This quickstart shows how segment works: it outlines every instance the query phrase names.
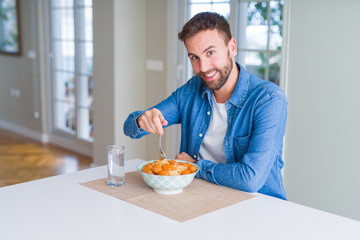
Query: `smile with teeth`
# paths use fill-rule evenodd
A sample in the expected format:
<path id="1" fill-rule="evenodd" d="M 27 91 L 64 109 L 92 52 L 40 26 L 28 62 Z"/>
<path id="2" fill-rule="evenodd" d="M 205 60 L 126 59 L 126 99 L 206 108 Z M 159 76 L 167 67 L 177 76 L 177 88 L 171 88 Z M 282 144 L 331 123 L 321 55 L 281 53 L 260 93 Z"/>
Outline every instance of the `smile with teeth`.
<path id="1" fill-rule="evenodd" d="M 215 69 L 214 71 L 204 75 L 208 78 L 210 78 L 215 75 L 217 71 Z"/>

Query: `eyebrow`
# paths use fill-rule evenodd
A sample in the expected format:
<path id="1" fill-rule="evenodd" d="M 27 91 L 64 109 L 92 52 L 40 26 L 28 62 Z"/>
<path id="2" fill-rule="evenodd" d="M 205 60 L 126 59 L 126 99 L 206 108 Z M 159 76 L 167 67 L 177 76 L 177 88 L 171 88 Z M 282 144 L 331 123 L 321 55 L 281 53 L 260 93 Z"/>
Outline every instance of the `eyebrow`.
<path id="1" fill-rule="evenodd" d="M 208 47 L 203 50 L 203 54 L 204 53 L 213 48 L 214 48 L 216 47 L 212 45 Z M 188 56 L 192 55 L 196 56 L 196 55 L 192 53 L 188 53 Z"/>

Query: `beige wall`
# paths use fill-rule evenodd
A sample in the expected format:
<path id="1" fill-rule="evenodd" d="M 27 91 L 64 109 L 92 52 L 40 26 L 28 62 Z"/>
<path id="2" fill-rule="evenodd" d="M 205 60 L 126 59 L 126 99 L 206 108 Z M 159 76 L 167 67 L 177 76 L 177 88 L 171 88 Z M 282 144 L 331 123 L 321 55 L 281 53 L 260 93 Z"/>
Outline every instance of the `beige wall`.
<path id="1" fill-rule="evenodd" d="M 147 78 L 146 85 L 146 108 L 149 108 L 167 97 L 166 69 L 165 67 L 167 60 L 166 52 L 167 48 L 167 8 L 167 0 L 160 0 L 156 1 L 152 1 L 147 3 L 147 20 L 146 29 L 147 33 L 146 50 L 146 56 L 147 60 L 156 60 L 164 62 L 164 71 L 159 71 L 147 70 L 146 73 Z M 147 159 L 157 159 L 159 155 L 158 139 L 158 135 L 149 135 L 144 138 L 148 139 L 147 146 Z M 165 137 L 163 141 L 165 150 L 166 148 Z"/>
<path id="2" fill-rule="evenodd" d="M 116 39 L 114 30 L 117 25 L 115 22 L 114 12 L 114 1 L 108 1 L 102 2 L 98 1 L 94 1 L 93 10 L 93 17 L 94 61 L 94 65 L 93 69 L 94 73 L 94 109 L 93 109 L 94 125 L 93 163 L 99 165 L 106 163 L 105 146 L 115 144 L 115 106 L 114 97 L 115 93 L 114 88 L 115 84 L 114 80 L 115 76 L 115 57 L 114 48 Z"/>
<path id="3" fill-rule="evenodd" d="M 151 1 L 151 5 L 146 1 L 115 1 L 95 3 L 94 8 L 94 30 L 95 48 L 94 57 L 96 62 L 94 66 L 95 82 L 95 98 L 97 102 L 94 114 L 95 121 L 94 164 L 105 164 L 104 153 L 105 147 L 110 144 L 125 145 L 127 158 L 133 158 L 152 159 L 158 156 L 158 152 L 154 155 L 154 145 L 157 141 L 154 136 L 147 136 L 138 140 L 132 140 L 123 134 L 123 124 L 128 115 L 135 110 L 144 110 L 166 97 L 166 71 L 154 71 L 146 70 L 145 65 L 147 58 L 166 62 L 166 32 L 167 0 Z M 100 18 L 108 13 L 107 18 L 97 21 L 96 16 Z M 114 24 L 107 28 L 107 22 Z M 109 54 L 103 53 L 102 48 L 106 50 Z"/>
<path id="4" fill-rule="evenodd" d="M 115 4 L 115 40 L 115 102 L 115 139 L 117 145 L 126 145 L 126 158 L 138 158 L 145 159 L 147 154 L 146 149 L 146 139 L 132 140 L 123 134 L 123 124 L 130 112 L 140 109 L 143 109 L 146 104 L 146 97 L 147 93 L 146 88 L 147 77 L 145 69 L 146 49 L 146 43 L 147 39 L 146 30 L 147 13 L 146 8 L 146 0 L 132 1 L 134 0 L 120 1 L 114 0 Z"/>
<path id="5" fill-rule="evenodd" d="M 292 0 L 290 14 L 290 39 L 288 89 L 287 93 L 289 106 L 288 124 L 286 134 L 284 179 L 289 200 L 320 209 L 360 220 L 360 173 L 360 154 L 358 150 L 360 145 L 360 97 L 359 93 L 360 83 L 359 79 L 360 33 L 360 16 L 357 11 L 360 7 L 360 1 L 350 0 L 341 1 L 333 0 Z"/>
<path id="6" fill-rule="evenodd" d="M 130 159 L 134 158 L 153 159 L 158 157 L 157 136 L 147 136 L 137 140 L 133 140 L 123 134 L 123 124 L 128 115 L 135 110 L 144 110 L 152 106 L 162 99 L 166 97 L 166 69 L 159 71 L 146 70 L 145 65 L 147 59 L 162 61 L 166 64 L 167 14 L 167 0 L 152 0 L 150 5 L 148 1 L 115 1 L 94 2 L 94 86 L 95 92 L 94 121 L 95 125 L 93 150 L 94 162 L 97 165 L 105 164 L 105 147 L 111 144 L 126 145 L 126 157 Z"/>
<path id="7" fill-rule="evenodd" d="M 42 110 L 40 104 L 40 93 L 39 64 L 38 37 L 37 12 L 36 0 L 20 0 L 20 15 L 21 31 L 22 55 L 20 56 L 0 55 L 0 121 L 4 121 L 26 127 L 35 131 L 40 132 L 43 130 L 43 123 L 41 120 Z M 14 97 L 10 95 L 11 89 L 18 89 L 20 93 L 19 97 Z M 26 56 L 29 51 L 34 51 L 36 54 L 36 59 L 31 59 Z M 39 112 L 40 116 L 37 120 L 34 117 L 35 110 Z"/>

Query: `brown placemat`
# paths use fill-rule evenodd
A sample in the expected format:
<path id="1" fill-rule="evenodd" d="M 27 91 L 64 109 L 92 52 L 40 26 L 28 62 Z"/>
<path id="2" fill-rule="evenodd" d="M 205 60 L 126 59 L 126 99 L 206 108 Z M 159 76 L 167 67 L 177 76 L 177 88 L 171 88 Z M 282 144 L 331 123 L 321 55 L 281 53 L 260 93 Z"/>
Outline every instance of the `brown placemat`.
<path id="1" fill-rule="evenodd" d="M 107 185 L 106 178 L 99 179 L 79 184 L 87 187 L 125 201 L 148 210 L 170 218 L 180 222 L 183 222 L 194 218 L 243 201 L 254 197 L 254 196 L 244 192 L 226 187 L 221 186 L 199 179 L 195 178 L 193 182 L 180 193 L 173 195 L 165 195 L 154 192 L 144 181 L 140 173 L 138 171 L 126 173 L 126 179 L 125 184 L 119 187 L 111 187 Z"/>

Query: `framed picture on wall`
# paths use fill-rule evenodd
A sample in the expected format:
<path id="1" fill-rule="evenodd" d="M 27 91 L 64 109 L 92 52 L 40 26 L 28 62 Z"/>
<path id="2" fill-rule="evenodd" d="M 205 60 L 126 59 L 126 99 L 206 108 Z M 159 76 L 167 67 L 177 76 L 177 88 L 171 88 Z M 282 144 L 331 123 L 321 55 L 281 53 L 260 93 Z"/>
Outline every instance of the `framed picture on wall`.
<path id="1" fill-rule="evenodd" d="M 0 54 L 17 55 L 21 55 L 21 51 L 20 24 L 19 7 L 18 0 L 0 0 Z"/>

